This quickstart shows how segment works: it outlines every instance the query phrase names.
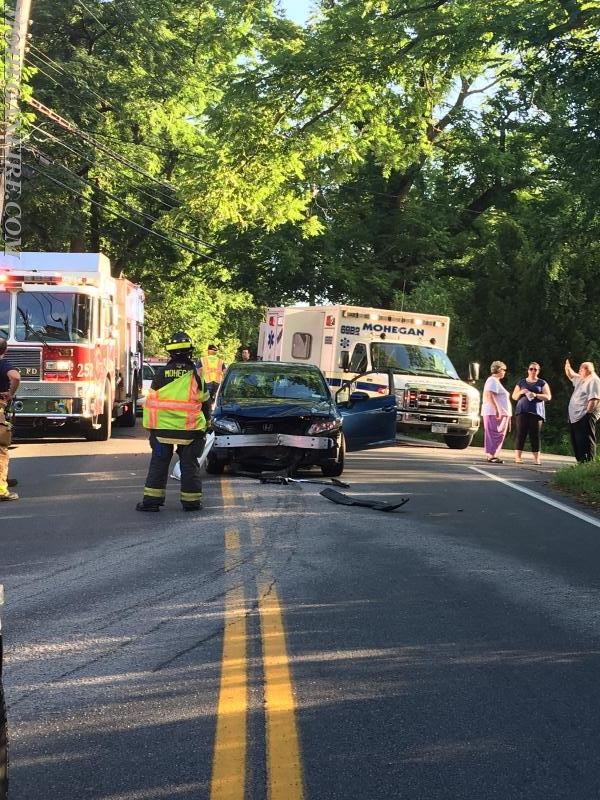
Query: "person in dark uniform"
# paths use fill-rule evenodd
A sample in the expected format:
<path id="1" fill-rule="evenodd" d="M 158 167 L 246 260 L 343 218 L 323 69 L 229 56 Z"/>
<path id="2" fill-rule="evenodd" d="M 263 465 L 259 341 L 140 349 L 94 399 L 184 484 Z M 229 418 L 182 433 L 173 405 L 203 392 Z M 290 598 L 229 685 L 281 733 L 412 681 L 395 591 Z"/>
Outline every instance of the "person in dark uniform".
<path id="1" fill-rule="evenodd" d="M 7 339 L 0 337 L 0 422 L 3 426 L 2 439 L 5 444 L 0 443 L 0 500 L 18 500 L 18 494 L 9 491 L 9 487 L 17 485 L 17 480 L 8 478 L 9 455 L 10 434 L 6 424 L 6 414 L 9 406 L 16 394 L 20 381 L 20 374 L 6 357 Z"/>
<path id="2" fill-rule="evenodd" d="M 193 348 L 190 337 L 183 331 L 173 335 L 165 348 L 171 357 L 167 364 L 157 369 L 144 407 L 143 424 L 150 432 L 149 438 L 152 454 L 142 500 L 135 508 L 139 511 L 157 512 L 164 503 L 170 464 L 175 447 L 179 456 L 181 469 L 180 498 L 184 511 L 196 511 L 202 509 L 202 490 L 201 475 L 198 459 L 204 448 L 206 427 L 210 419 L 211 403 L 203 378 L 199 375 L 192 359 Z"/>

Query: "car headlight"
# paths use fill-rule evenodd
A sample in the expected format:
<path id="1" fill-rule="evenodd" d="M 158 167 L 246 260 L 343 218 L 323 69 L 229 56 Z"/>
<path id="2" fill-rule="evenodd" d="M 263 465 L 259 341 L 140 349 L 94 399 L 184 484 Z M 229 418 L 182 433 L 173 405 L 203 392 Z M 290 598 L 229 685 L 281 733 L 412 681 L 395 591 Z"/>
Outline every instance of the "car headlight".
<path id="1" fill-rule="evenodd" d="M 213 419 L 212 424 L 213 428 L 217 431 L 224 431 L 230 433 L 239 433 L 241 429 L 237 421 L 231 419 L 225 418 L 218 419 Z"/>
<path id="2" fill-rule="evenodd" d="M 480 407 L 480 399 L 479 392 L 475 394 L 469 394 L 469 412 L 471 413 L 478 414 Z"/>
<path id="3" fill-rule="evenodd" d="M 325 432 L 338 430 L 341 426 L 341 419 L 328 419 L 313 423 L 308 430 L 308 435 L 313 435 Z"/>

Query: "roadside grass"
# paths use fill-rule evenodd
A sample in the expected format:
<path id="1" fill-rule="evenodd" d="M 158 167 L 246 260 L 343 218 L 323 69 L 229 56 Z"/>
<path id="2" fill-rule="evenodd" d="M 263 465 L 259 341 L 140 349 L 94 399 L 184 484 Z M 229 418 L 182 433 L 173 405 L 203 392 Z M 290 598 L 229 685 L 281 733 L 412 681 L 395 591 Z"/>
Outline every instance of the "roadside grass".
<path id="1" fill-rule="evenodd" d="M 592 462 L 565 467 L 557 471 L 552 478 L 553 485 L 560 489 L 573 495 L 593 506 L 600 506 L 600 461 Z"/>

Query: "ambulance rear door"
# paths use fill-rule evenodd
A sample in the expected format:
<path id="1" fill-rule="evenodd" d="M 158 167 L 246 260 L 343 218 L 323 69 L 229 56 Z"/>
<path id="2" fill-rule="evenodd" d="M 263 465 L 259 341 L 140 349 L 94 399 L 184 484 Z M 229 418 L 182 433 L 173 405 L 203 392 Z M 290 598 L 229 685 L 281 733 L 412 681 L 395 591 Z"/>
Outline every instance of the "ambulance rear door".
<path id="1" fill-rule="evenodd" d="M 283 338 L 281 357 L 281 361 L 309 363 L 321 367 L 322 363 L 322 352 L 324 341 L 324 331 L 326 311 L 318 308 L 295 309 L 286 309 L 285 332 Z"/>

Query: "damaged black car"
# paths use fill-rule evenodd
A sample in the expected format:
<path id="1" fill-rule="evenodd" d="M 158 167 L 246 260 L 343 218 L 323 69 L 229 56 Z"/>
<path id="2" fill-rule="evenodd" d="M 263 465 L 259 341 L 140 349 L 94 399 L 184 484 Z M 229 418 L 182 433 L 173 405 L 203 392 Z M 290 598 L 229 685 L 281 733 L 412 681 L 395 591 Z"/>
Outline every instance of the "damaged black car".
<path id="1" fill-rule="evenodd" d="M 340 389 L 334 397 L 320 369 L 313 365 L 291 364 L 279 362 L 235 363 L 229 367 L 216 399 L 211 425 L 216 435 L 215 444 L 208 456 L 206 468 L 210 474 L 221 474 L 228 464 L 255 471 L 284 470 L 290 472 L 307 467 L 318 466 L 325 477 L 336 477 L 342 475 L 346 449 L 351 450 L 394 441 L 396 401 L 391 381 L 389 391 L 374 398 L 349 383 Z"/>

